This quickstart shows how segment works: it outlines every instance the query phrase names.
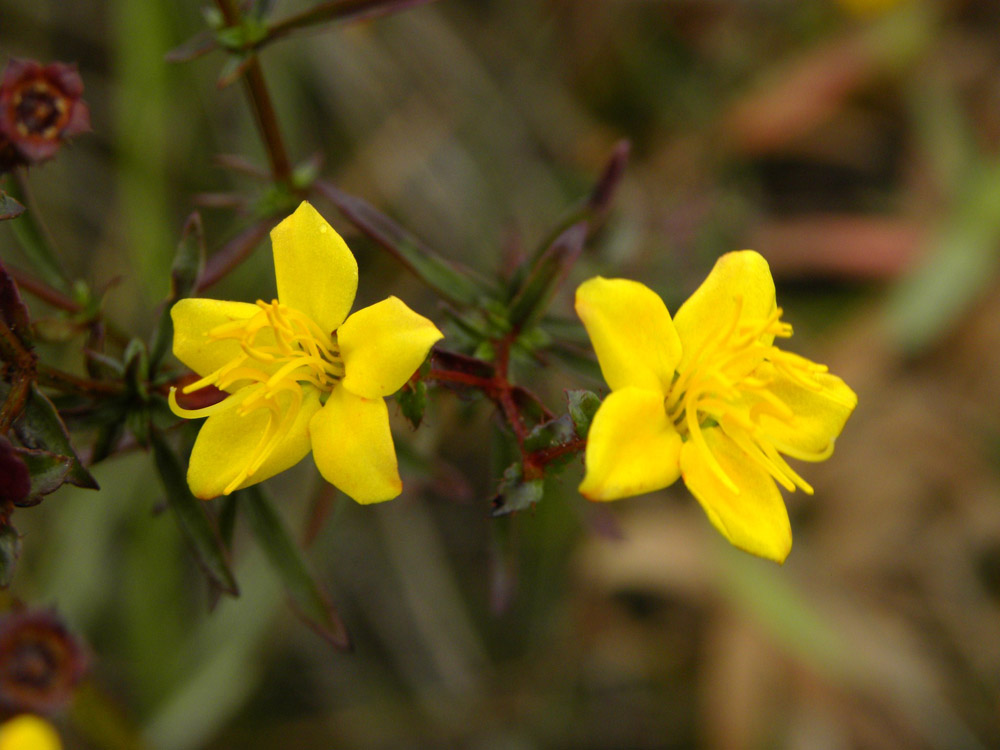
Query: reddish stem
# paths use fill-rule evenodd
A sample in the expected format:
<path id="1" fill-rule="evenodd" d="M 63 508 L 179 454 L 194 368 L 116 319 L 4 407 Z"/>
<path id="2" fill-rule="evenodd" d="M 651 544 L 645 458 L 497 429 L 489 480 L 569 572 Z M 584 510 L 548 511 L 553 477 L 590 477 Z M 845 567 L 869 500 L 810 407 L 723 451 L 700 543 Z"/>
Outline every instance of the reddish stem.
<path id="1" fill-rule="evenodd" d="M 6 266 L 9 274 L 20 288 L 56 308 L 72 313 L 78 313 L 83 307 L 67 296 L 49 286 L 43 282 L 14 267 Z"/>

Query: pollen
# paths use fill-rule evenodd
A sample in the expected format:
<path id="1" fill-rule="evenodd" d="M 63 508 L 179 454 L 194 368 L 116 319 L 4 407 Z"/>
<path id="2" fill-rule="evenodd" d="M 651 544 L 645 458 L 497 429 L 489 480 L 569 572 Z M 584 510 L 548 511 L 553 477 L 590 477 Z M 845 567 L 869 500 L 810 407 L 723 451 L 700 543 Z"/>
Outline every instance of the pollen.
<path id="1" fill-rule="evenodd" d="M 211 385 L 232 394 L 222 402 L 202 409 L 186 410 L 178 405 L 174 388 L 169 394 L 170 409 L 181 418 L 198 418 L 233 410 L 243 416 L 262 409 L 267 413 L 267 427 L 242 469 L 225 489 L 224 494 L 229 494 L 252 478 L 295 423 L 304 399 L 304 389 L 318 389 L 322 401 L 344 377 L 344 367 L 334 332 L 326 333 L 309 317 L 274 300 L 269 303 L 258 300 L 259 311 L 250 318 L 223 324 L 207 332 L 208 339 L 215 341 L 232 340 L 238 342 L 240 354 L 207 376 L 183 388 L 185 395 Z"/>
<path id="2" fill-rule="evenodd" d="M 765 319 L 744 319 L 742 301 L 737 307 L 729 324 L 714 337 L 708 340 L 676 376 L 664 403 L 667 414 L 684 440 L 693 442 L 715 475 L 732 493 L 739 494 L 740 489 L 715 458 L 704 437 L 705 429 L 720 429 L 753 460 L 760 465 L 780 484 L 788 490 L 799 488 L 812 495 L 812 487 L 795 472 L 779 454 L 778 449 L 788 452 L 785 446 L 777 446 L 762 428 L 761 420 L 765 415 L 790 424 L 795 416 L 794 411 L 771 390 L 777 378 L 784 377 L 810 390 L 823 390 L 816 376 L 826 372 L 828 368 L 776 347 L 773 340 L 792 336 L 792 326 L 781 320 L 782 310 L 778 307 Z M 822 457 L 810 456 L 814 461 Z"/>

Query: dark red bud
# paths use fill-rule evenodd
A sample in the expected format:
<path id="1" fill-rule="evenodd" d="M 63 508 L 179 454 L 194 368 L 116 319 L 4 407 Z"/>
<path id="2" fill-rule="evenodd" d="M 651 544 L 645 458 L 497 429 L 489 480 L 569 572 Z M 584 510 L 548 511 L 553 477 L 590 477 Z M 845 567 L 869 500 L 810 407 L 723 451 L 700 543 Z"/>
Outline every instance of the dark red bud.
<path id="1" fill-rule="evenodd" d="M 86 671 L 87 657 L 82 646 L 53 612 L 24 610 L 6 615 L 0 622 L 0 705 L 9 712 L 49 713 L 65 705 Z"/>
<path id="2" fill-rule="evenodd" d="M 56 63 L 44 66 L 33 60 L 11 59 L 0 82 L 0 169 L 8 169 L 18 165 L 15 158 L 7 153 L 11 148 L 27 163 L 37 163 L 53 157 L 65 139 L 90 129 L 89 109 L 81 99 L 83 85 L 75 65 Z"/>

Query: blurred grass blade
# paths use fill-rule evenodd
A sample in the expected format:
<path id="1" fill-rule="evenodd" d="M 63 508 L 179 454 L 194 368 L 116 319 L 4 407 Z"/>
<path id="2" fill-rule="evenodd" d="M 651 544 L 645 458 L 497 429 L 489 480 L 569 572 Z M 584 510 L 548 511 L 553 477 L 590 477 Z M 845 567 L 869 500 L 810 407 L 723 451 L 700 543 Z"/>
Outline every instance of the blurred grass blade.
<path id="1" fill-rule="evenodd" d="M 341 211 L 347 219 L 371 239 L 387 250 L 420 279 L 444 299 L 460 306 L 475 306 L 485 294 L 485 282 L 478 282 L 472 278 L 471 271 L 460 267 L 442 258 L 416 238 L 365 201 L 345 193 L 329 182 L 319 180 L 314 183 L 315 189 Z"/>
<path id="2" fill-rule="evenodd" d="M 307 10 L 274 23 L 268 28 L 268 42 L 297 30 L 333 21 L 346 22 L 368 20 L 432 2 L 436 0 L 331 0 L 318 4 Z"/>
<path id="3" fill-rule="evenodd" d="M 149 370 L 154 376 L 160 362 L 170 346 L 173 335 L 173 329 L 170 310 L 176 301 L 189 296 L 196 288 L 205 264 L 205 242 L 202 221 L 199 213 L 192 212 L 185 223 L 171 269 L 170 288 L 167 299 L 159 319 L 150 348 L 149 363 Z"/>
<path id="4" fill-rule="evenodd" d="M 29 208 L 10 225 L 19 245 L 34 268 L 46 283 L 64 292 L 70 289 L 69 280 L 54 250 L 50 236 L 39 222 L 38 213 L 28 195 L 24 176 L 15 175 L 16 179 L 10 181 L 9 185 L 13 199 Z"/>
<path id="5" fill-rule="evenodd" d="M 582 252 L 588 233 L 588 222 L 582 221 L 571 226 L 558 236 L 533 265 L 523 285 L 510 303 L 508 316 L 513 329 L 519 331 L 529 328 L 539 321 L 547 309 L 553 296 L 564 280 Z"/>
<path id="6" fill-rule="evenodd" d="M 259 485 L 255 485 L 241 491 L 241 507 L 250 529 L 275 570 L 280 577 L 291 600 L 292 608 L 303 621 L 337 649 L 348 651 L 351 647 L 351 641 L 345 626 L 326 595 L 311 573 L 302 555 L 302 551 L 295 543 L 288 529 Z"/>
<path id="7" fill-rule="evenodd" d="M 950 330 L 973 302 L 988 289 L 1000 263 L 1000 163 L 995 163 L 985 168 L 979 168 L 966 178 L 966 184 L 958 198 L 958 203 L 942 230 L 936 244 L 923 262 L 897 284 L 890 295 L 886 312 L 891 335 L 903 350 L 915 354 L 931 345 Z"/>
<path id="8" fill-rule="evenodd" d="M 173 511 L 183 536 L 213 588 L 233 596 L 239 596 L 238 586 L 230 566 L 228 553 L 217 530 L 206 512 L 204 503 L 193 496 L 187 484 L 185 472 L 181 462 L 171 446 L 167 443 L 159 430 L 153 428 L 150 432 L 150 440 L 157 470 L 166 493 L 167 502 Z"/>
<path id="9" fill-rule="evenodd" d="M 71 458 L 72 464 L 65 481 L 80 487 L 90 489 L 99 489 L 97 482 L 80 461 L 70 441 L 65 425 L 51 401 L 38 388 L 36 384 L 31 384 L 23 412 L 14 426 L 19 438 L 26 447 L 33 449 L 40 449 Z"/>

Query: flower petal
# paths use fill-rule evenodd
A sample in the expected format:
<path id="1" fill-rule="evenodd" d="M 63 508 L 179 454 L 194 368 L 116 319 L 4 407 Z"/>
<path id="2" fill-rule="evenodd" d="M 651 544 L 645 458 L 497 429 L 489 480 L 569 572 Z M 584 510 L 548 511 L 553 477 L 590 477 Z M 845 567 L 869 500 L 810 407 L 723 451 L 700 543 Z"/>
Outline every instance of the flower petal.
<path id="1" fill-rule="evenodd" d="M 398 298 L 392 296 L 380 302 L 357 311 L 350 316 L 337 331 L 337 338 L 346 374 L 341 384 L 356 395 L 373 399 L 389 395 L 404 385 L 425 359 L 430 347 L 444 336 L 431 321 L 413 311 Z"/>
<path id="2" fill-rule="evenodd" d="M 774 481 L 765 469 L 754 461 L 729 439 L 721 429 L 704 429 L 705 441 L 719 465 L 740 490 L 738 494 L 727 488 L 711 466 L 702 449 L 693 441 L 685 442 L 680 454 L 680 468 L 686 485 L 702 506 L 712 524 L 735 546 L 752 554 L 783 563 L 791 548 L 792 536 L 786 509 L 780 493 Z"/>
<path id="3" fill-rule="evenodd" d="M 304 201 L 293 214 L 278 224 L 271 232 L 278 297 L 279 302 L 304 313 L 314 320 L 324 331 L 332 332 L 344 321 L 353 303 L 357 288 L 358 272 L 356 260 L 342 238 L 310 204 Z"/>
<path id="4" fill-rule="evenodd" d="M 679 458 L 681 438 L 665 413 L 662 392 L 626 387 L 611 393 L 599 407 L 590 428 L 585 456 L 586 474 L 578 490 L 590 500 L 613 500 L 654 491 L 672 484 L 679 477 Z"/>
<path id="5" fill-rule="evenodd" d="M 674 323 L 683 346 L 683 353 L 678 368 L 684 370 L 712 339 L 731 329 L 737 314 L 741 321 L 766 319 L 776 310 L 775 289 L 767 261 L 757 252 L 749 250 L 728 253 L 720 257 L 706 279 L 676 313 Z"/>
<path id="6" fill-rule="evenodd" d="M 323 407 L 311 420 L 310 429 L 315 463 L 325 479 L 359 503 L 367 504 L 392 499 L 401 493 L 402 485 L 398 472 L 396 456 L 389 426 L 388 411 L 383 398 L 367 399 L 360 397 L 341 387 L 336 387 Z"/>
<path id="7" fill-rule="evenodd" d="M 613 391 L 629 386 L 658 391 L 662 394 L 668 392 L 681 352 L 680 340 L 661 297 L 644 285 L 632 280 L 595 277 L 585 282 L 577 289 L 575 307 L 589 335 L 605 379 Z"/>
<path id="8" fill-rule="evenodd" d="M 243 471 L 266 433 L 268 422 L 268 411 L 262 408 L 241 416 L 236 408 L 210 416 L 200 430 L 191 455 L 188 472 L 188 483 L 193 493 L 201 499 L 210 499 L 222 494 L 231 482 Z M 295 465 L 310 451 L 308 428 L 311 418 L 320 409 L 319 394 L 315 388 L 304 389 L 302 404 L 293 424 L 257 470 L 240 485 L 239 489 L 262 481 Z"/>
<path id="9" fill-rule="evenodd" d="M 251 318 L 261 310 L 255 304 L 199 298 L 187 298 L 178 301 L 171 310 L 174 332 L 173 350 L 176 357 L 203 378 L 242 354 L 239 342 L 234 339 L 214 340 L 208 336 L 208 332 L 223 324 Z"/>
<path id="10" fill-rule="evenodd" d="M 813 376 L 822 390 L 812 390 L 786 377 L 778 374 L 767 389 L 791 409 L 793 415 L 789 418 L 781 418 L 774 415 L 764 406 L 759 417 L 760 431 L 778 450 L 797 459 L 809 461 L 822 461 L 831 455 L 834 442 L 857 404 L 857 396 L 840 378 L 826 373 L 820 373 Z"/>

